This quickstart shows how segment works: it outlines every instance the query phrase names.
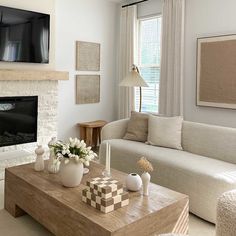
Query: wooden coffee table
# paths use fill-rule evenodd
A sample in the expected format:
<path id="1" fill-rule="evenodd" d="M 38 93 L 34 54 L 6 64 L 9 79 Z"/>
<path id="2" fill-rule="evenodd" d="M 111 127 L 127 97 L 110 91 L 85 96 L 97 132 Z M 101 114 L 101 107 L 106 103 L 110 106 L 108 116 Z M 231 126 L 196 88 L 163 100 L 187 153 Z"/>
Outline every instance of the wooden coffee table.
<path id="1" fill-rule="evenodd" d="M 150 184 L 150 193 L 149 197 L 144 197 L 138 192 L 129 193 L 130 201 L 129 205 L 112 212 L 105 214 L 88 205 L 82 201 L 81 193 L 88 178 L 100 176 L 104 167 L 102 165 L 92 162 L 90 168 L 89 174 L 85 175 L 80 186 L 76 188 L 66 188 L 61 185 L 58 174 L 50 174 L 47 172 L 35 172 L 32 164 L 23 165 L 6 169 L 5 180 L 5 209 L 16 218 L 26 213 L 30 215 L 37 221 L 46 227 L 52 233 L 59 236 L 81 236 L 86 235 L 103 236 L 116 235 L 114 236 L 129 235 L 143 236 L 150 235 L 157 235 L 161 233 L 180 233 L 185 234 L 188 230 L 188 197 L 184 195 L 154 184 Z M 124 182 L 126 174 L 112 169 L 112 177 Z"/>

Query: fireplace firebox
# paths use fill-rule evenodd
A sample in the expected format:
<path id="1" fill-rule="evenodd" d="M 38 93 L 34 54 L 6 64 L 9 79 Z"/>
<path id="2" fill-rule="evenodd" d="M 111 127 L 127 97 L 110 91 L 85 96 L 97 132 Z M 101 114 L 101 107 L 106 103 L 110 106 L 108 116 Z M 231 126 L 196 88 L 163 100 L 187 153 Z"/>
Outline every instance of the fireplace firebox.
<path id="1" fill-rule="evenodd" d="M 37 128 L 38 106 L 38 96 L 23 96 L 21 97 L 0 97 L 0 147 L 28 143 L 37 142 Z"/>

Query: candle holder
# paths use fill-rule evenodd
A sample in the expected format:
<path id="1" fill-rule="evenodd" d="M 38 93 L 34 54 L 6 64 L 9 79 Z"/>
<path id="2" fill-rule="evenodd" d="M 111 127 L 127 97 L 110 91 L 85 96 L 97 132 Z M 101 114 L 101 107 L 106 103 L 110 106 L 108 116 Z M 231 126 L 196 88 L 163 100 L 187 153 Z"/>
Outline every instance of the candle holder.
<path id="1" fill-rule="evenodd" d="M 102 173 L 103 176 L 106 177 L 111 177 L 111 172 L 106 170 L 106 168 Z"/>

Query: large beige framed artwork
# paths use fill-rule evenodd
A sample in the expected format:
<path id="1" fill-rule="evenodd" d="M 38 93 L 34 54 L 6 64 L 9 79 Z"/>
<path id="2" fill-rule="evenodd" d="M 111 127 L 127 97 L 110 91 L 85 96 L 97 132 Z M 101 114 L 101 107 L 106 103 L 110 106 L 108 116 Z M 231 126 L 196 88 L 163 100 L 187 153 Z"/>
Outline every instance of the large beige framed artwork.
<path id="1" fill-rule="evenodd" d="M 236 35 L 224 35 L 226 36 L 207 37 L 198 39 L 197 58 L 197 105 L 202 106 L 207 106 L 225 108 L 236 109 Z"/>
<path id="2" fill-rule="evenodd" d="M 76 103 L 79 104 L 99 103 L 100 101 L 100 76 L 98 75 L 77 75 L 76 78 Z"/>

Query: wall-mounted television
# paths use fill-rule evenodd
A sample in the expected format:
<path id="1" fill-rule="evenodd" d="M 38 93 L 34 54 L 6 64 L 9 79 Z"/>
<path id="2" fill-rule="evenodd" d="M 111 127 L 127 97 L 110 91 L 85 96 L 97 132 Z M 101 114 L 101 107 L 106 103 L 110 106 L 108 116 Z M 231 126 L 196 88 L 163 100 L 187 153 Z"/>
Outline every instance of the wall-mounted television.
<path id="1" fill-rule="evenodd" d="M 49 63 L 49 55 L 50 33 L 50 15 L 41 13 L 0 6 L 0 61 L 11 62 L 17 62 L 40 63 Z"/>

